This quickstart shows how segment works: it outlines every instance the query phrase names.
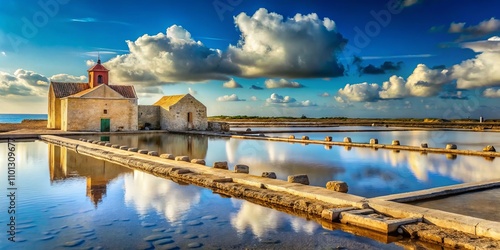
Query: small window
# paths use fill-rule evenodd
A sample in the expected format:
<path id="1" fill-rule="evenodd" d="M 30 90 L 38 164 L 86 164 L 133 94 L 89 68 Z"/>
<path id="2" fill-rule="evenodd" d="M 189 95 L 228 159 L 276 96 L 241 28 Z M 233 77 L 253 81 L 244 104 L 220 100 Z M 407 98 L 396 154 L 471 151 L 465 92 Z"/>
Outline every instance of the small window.
<path id="1" fill-rule="evenodd" d="M 102 75 L 98 75 L 98 84 L 102 84 L 103 83 L 103 79 Z"/>
<path id="2" fill-rule="evenodd" d="M 108 110 L 106 109 L 104 109 L 103 112 L 103 114 L 108 114 Z"/>

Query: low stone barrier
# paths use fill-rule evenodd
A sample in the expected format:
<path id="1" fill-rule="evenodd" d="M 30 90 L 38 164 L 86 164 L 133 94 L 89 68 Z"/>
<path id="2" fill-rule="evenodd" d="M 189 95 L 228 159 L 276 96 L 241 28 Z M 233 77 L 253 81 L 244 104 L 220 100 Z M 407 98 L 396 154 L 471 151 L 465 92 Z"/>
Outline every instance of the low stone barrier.
<path id="1" fill-rule="evenodd" d="M 114 148 L 118 148 L 116 149 L 120 148 L 120 145 L 114 144 L 110 147 Z"/>
<path id="2" fill-rule="evenodd" d="M 346 182 L 342 181 L 330 181 L 326 183 L 326 187 L 328 190 L 332 190 L 338 192 L 347 193 L 348 191 L 348 186 Z"/>
<path id="3" fill-rule="evenodd" d="M 133 148 L 129 148 L 126 150 L 133 152 L 137 152 L 138 150 L 138 148 L 137 148 L 131 147 Z"/>
<path id="4" fill-rule="evenodd" d="M 130 148 L 126 146 L 120 146 L 119 149 L 123 150 L 127 150 Z"/>
<path id="5" fill-rule="evenodd" d="M 287 138 L 290 139 L 295 139 L 295 136 L 293 135 L 291 135 Z"/>
<path id="6" fill-rule="evenodd" d="M 175 159 L 175 161 L 179 161 L 190 162 L 190 160 L 189 156 L 176 156 Z"/>
<path id="7" fill-rule="evenodd" d="M 496 152 L 496 151 L 495 147 L 491 145 L 487 145 L 487 146 L 483 148 L 483 152 Z"/>
<path id="8" fill-rule="evenodd" d="M 447 144 L 446 147 L 446 149 L 450 149 L 448 150 L 454 149 L 452 150 L 457 149 L 457 145 L 453 144 Z"/>
<path id="9" fill-rule="evenodd" d="M 166 159 L 175 160 L 175 156 L 171 154 L 161 154 L 160 157 Z"/>
<path id="10" fill-rule="evenodd" d="M 302 136 L 302 140 L 309 140 L 309 137 L 307 136 Z"/>
<path id="11" fill-rule="evenodd" d="M 350 137 L 344 137 L 343 142 L 346 143 L 352 143 L 352 141 Z"/>
<path id="12" fill-rule="evenodd" d="M 421 146 L 419 147 L 424 148 L 428 148 L 428 144 L 426 143 L 421 143 Z"/>
<path id="13" fill-rule="evenodd" d="M 137 152 L 141 154 L 148 154 L 148 150 L 138 150 Z"/>
<path id="14" fill-rule="evenodd" d="M 276 174 L 273 172 L 263 172 L 262 175 L 262 177 L 268 178 L 275 179 L 277 178 Z"/>
<path id="15" fill-rule="evenodd" d="M 249 167 L 246 165 L 239 164 L 234 166 L 234 172 L 239 173 L 243 173 L 248 174 L 249 172 Z"/>
<path id="16" fill-rule="evenodd" d="M 299 175 L 292 175 L 288 176 L 288 182 L 293 183 L 297 183 L 307 185 L 309 185 L 309 180 L 307 175 L 303 174 Z"/>
<path id="17" fill-rule="evenodd" d="M 370 143 L 371 145 L 378 144 L 378 139 L 372 138 L 371 140 L 370 138 Z"/>
<path id="18" fill-rule="evenodd" d="M 228 166 L 227 161 L 222 161 L 224 162 L 214 162 L 213 164 L 213 168 L 222 169 L 223 169 L 227 170 L 228 168 Z"/>
<path id="19" fill-rule="evenodd" d="M 201 165 L 205 165 L 206 163 L 204 159 L 193 159 L 192 158 L 191 163 L 193 163 Z"/>
<path id="20" fill-rule="evenodd" d="M 399 146 L 400 145 L 400 141 L 398 140 L 393 140 L 391 145 L 395 146 Z"/>
<path id="21" fill-rule="evenodd" d="M 149 151 L 147 154 L 151 156 L 159 156 L 159 153 L 155 151 Z"/>

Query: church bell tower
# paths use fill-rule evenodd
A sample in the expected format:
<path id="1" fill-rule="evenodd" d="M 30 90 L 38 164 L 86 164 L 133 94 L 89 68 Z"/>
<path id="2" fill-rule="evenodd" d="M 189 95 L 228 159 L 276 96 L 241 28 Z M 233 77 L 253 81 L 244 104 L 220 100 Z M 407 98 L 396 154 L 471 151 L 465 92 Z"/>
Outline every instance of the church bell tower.
<path id="1" fill-rule="evenodd" d="M 89 86 L 92 88 L 99 86 L 100 84 L 104 84 L 108 85 L 109 78 L 108 76 L 109 70 L 104 67 L 101 63 L 101 61 L 99 57 L 97 63 L 97 64 L 91 67 L 88 71 Z"/>

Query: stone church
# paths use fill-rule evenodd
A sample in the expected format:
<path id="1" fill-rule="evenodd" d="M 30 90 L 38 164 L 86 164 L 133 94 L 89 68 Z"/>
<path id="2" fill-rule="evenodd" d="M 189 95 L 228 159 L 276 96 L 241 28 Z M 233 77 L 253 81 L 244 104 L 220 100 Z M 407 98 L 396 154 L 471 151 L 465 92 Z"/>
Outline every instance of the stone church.
<path id="1" fill-rule="evenodd" d="M 206 107 L 189 94 L 183 95 L 165 96 L 152 105 L 138 105 L 138 98 L 133 85 L 119 85 L 109 84 L 109 70 L 104 67 L 99 59 L 95 65 L 88 69 L 88 83 L 57 82 L 51 82 L 48 95 L 48 128 L 66 131 L 97 131 L 104 132 L 127 131 L 135 131 L 139 129 L 160 129 L 173 131 L 190 130 L 206 130 L 208 126 Z"/>

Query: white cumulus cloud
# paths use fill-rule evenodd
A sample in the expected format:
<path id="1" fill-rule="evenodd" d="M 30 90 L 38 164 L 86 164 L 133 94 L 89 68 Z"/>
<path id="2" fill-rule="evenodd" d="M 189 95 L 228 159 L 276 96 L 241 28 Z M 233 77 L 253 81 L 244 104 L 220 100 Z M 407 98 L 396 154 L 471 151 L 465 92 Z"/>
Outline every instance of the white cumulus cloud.
<path id="1" fill-rule="evenodd" d="M 455 22 L 451 23 L 448 32 L 453 33 L 461 34 L 459 39 L 464 39 L 475 38 L 494 33 L 500 31 L 500 20 L 496 19 L 492 17 L 492 18 L 483 21 L 476 25 L 471 25 L 466 27 L 466 22 Z"/>
<path id="2" fill-rule="evenodd" d="M 309 100 L 302 101 L 298 101 L 294 98 L 289 96 L 282 96 L 278 94 L 274 93 L 272 93 L 269 98 L 266 99 L 266 105 L 275 105 L 287 107 L 305 107 L 316 106 L 318 105 Z"/>
<path id="3" fill-rule="evenodd" d="M 351 101 L 354 102 L 371 102 L 375 101 L 379 99 L 379 94 L 378 94 L 380 87 L 376 84 L 368 84 L 366 81 L 365 83 L 353 84 L 348 84 L 339 90 L 335 99 L 339 102 Z"/>
<path id="4" fill-rule="evenodd" d="M 242 88 L 242 85 L 237 82 L 232 78 L 230 80 L 224 83 L 223 82 L 223 87 L 226 88 Z"/>
<path id="5" fill-rule="evenodd" d="M 217 98 L 217 101 L 222 102 L 240 101 L 245 101 L 245 99 L 240 99 L 236 94 L 233 94 L 229 95 L 225 95 Z"/>
<path id="6" fill-rule="evenodd" d="M 278 79 L 280 80 L 272 79 L 267 79 L 265 82 L 266 89 L 267 87 L 268 89 L 275 88 L 300 88 L 305 87 L 299 83 L 294 81 L 290 81 L 285 79 Z"/>
<path id="7" fill-rule="evenodd" d="M 50 77 L 50 81 L 59 82 L 87 82 L 87 77 L 82 75 L 83 76 L 76 76 L 65 74 L 57 74 Z"/>
<path id="8" fill-rule="evenodd" d="M 38 96 L 43 97 L 47 95 L 48 88 L 49 84 L 49 79 L 42 75 L 32 71 L 21 69 L 17 69 L 13 75 L 5 72 L 0 72 L 0 96 Z"/>
<path id="9" fill-rule="evenodd" d="M 483 91 L 483 95 L 484 97 L 493 98 L 500 98 L 500 89 L 488 88 Z"/>

